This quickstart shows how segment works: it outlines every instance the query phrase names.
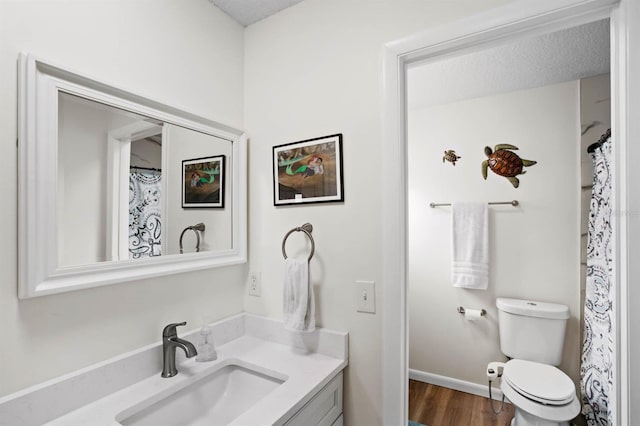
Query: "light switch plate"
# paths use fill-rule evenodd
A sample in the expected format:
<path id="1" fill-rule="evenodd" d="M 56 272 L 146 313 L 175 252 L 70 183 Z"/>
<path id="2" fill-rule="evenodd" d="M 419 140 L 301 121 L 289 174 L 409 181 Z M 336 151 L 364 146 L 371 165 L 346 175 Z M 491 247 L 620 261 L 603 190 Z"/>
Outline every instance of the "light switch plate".
<path id="1" fill-rule="evenodd" d="M 359 280 L 355 282 L 356 284 L 356 293 L 357 311 L 365 313 L 375 313 L 375 283 L 372 281 L 361 281 Z"/>

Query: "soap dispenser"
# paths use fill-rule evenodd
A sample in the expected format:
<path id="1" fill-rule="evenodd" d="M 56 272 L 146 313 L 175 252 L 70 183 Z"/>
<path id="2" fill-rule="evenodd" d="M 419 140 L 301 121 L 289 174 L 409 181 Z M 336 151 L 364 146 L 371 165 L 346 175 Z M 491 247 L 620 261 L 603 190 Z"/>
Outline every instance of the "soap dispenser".
<path id="1" fill-rule="evenodd" d="M 213 332 L 210 326 L 205 322 L 201 329 L 198 338 L 196 362 L 205 362 L 212 361 L 217 359 L 217 353 L 214 346 L 213 337 Z"/>

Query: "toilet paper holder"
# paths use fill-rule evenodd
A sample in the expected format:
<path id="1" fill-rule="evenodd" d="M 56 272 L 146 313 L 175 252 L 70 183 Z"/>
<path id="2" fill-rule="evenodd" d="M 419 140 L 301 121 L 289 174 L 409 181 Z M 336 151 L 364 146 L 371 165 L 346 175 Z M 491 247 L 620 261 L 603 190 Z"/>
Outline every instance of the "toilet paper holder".
<path id="1" fill-rule="evenodd" d="M 464 315 L 465 313 L 466 312 L 464 307 L 463 306 L 459 306 L 457 309 L 458 313 Z M 481 309 L 480 312 L 482 317 L 486 316 L 486 311 L 485 309 Z"/>

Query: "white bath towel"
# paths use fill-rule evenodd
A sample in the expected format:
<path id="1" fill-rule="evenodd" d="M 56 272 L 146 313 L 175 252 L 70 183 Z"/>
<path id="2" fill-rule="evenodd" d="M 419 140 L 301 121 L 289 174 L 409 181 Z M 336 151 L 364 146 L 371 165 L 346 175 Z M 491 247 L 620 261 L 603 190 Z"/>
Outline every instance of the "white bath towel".
<path id="1" fill-rule="evenodd" d="M 488 237 L 488 212 L 487 203 L 453 203 L 452 210 L 452 286 L 473 289 L 487 289 L 488 285 L 489 244 Z"/>
<path id="2" fill-rule="evenodd" d="M 315 330 L 315 307 L 313 290 L 310 281 L 308 264 L 307 260 L 301 261 L 291 258 L 287 258 L 285 264 L 283 299 L 284 327 L 294 331 L 302 331 L 307 332 Z"/>

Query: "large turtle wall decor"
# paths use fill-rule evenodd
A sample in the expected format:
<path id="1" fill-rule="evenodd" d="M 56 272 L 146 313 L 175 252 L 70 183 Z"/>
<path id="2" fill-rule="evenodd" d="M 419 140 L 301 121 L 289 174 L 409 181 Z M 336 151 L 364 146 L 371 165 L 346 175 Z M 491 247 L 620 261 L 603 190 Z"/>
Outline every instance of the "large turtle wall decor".
<path id="1" fill-rule="evenodd" d="M 538 162 L 531 160 L 526 160 L 521 158 L 510 150 L 518 150 L 518 147 L 508 144 L 497 144 L 493 150 L 488 146 L 484 148 L 484 152 L 488 159 L 482 162 L 482 174 L 484 179 L 487 180 L 487 169 L 489 168 L 498 175 L 506 177 L 510 181 L 514 188 L 518 188 L 519 184 L 519 180 L 516 176 L 526 173 L 522 168 L 535 165 Z"/>

